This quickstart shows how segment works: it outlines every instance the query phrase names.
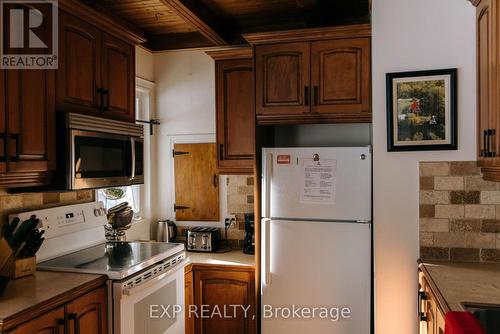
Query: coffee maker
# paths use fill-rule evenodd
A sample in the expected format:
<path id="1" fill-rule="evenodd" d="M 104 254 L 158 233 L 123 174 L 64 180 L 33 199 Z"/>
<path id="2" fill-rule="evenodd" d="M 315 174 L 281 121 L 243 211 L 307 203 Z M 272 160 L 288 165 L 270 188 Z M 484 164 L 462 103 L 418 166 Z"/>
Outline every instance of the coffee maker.
<path id="1" fill-rule="evenodd" d="M 248 254 L 254 254 L 255 252 L 255 247 L 254 226 L 254 214 L 245 214 L 245 237 L 244 242 L 243 253 Z"/>

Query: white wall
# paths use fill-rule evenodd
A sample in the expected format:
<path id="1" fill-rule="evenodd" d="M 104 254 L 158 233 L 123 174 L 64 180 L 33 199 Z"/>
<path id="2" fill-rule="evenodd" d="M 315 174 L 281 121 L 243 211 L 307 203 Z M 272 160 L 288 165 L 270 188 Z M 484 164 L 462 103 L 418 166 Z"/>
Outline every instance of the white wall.
<path id="1" fill-rule="evenodd" d="M 374 210 L 376 301 L 376 329 L 378 334 L 407 334 L 416 333 L 416 308 L 418 241 L 418 191 L 419 185 L 418 162 L 433 160 L 475 160 L 476 89 L 475 84 L 475 8 L 466 0 L 373 0 L 372 19 L 373 38 L 372 42 L 373 58 L 373 129 L 374 151 Z M 447 68 L 458 67 L 458 112 L 459 134 L 457 151 L 391 153 L 386 152 L 385 73 L 390 72 Z"/>
<path id="2" fill-rule="evenodd" d="M 171 191 L 172 187 L 171 167 L 172 163 L 170 143 L 174 140 L 182 141 L 183 138 L 192 138 L 198 135 L 215 140 L 215 68 L 214 61 L 201 50 L 158 53 L 154 55 L 154 71 L 156 87 L 156 118 L 160 119 L 161 124 L 156 135 L 157 145 L 157 192 L 152 196 L 155 201 L 153 217 L 161 219 L 167 218 L 172 219 L 173 212 L 170 203 L 173 203 Z"/>

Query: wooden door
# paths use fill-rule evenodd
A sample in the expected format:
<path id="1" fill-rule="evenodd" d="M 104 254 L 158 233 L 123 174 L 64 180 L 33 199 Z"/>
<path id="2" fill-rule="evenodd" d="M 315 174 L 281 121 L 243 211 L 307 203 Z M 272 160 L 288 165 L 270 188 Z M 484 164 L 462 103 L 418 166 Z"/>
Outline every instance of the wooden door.
<path id="1" fill-rule="evenodd" d="M 6 102 L 5 95 L 5 75 L 4 77 L 5 70 L 0 70 L 0 173 L 6 172 L 6 157 L 7 159 L 6 151 L 7 151 L 6 147 L 7 143 L 6 138 L 7 140 L 6 123 L 6 113 L 5 106 Z"/>
<path id="2" fill-rule="evenodd" d="M 121 120 L 135 122 L 135 76 L 134 72 L 135 62 L 135 55 L 133 46 L 107 34 L 104 34 L 103 42 L 102 81 L 102 87 L 104 90 L 104 104 L 103 108 L 105 117 Z"/>
<path id="3" fill-rule="evenodd" d="M 255 47 L 256 109 L 257 117 L 277 115 L 298 115 L 310 112 L 310 42 L 298 42 L 296 43 L 290 43 L 266 45 L 259 45 Z"/>
<path id="4" fill-rule="evenodd" d="M 7 130 L 8 136 L 7 140 L 8 144 L 7 149 L 8 160 L 7 167 L 7 172 L 46 172 L 55 170 L 55 133 L 54 84 L 54 72 L 47 70 L 10 70 L 5 72 L 6 110 L 8 118 Z"/>
<path id="5" fill-rule="evenodd" d="M 496 88 L 496 76 L 494 71 L 497 61 L 496 56 L 495 43 L 495 1 L 487 0 L 482 0 L 477 9 L 477 32 L 478 80 L 477 84 L 478 94 L 478 155 L 479 162 L 484 165 L 491 164 L 493 158 L 489 152 L 496 152 L 496 142 L 491 139 L 491 131 L 495 126 L 496 119 L 495 104 L 497 103 L 495 90 Z"/>
<path id="6" fill-rule="evenodd" d="M 7 332 L 7 334 L 65 334 L 64 327 L 64 307 L 60 307 L 27 322 Z"/>
<path id="7" fill-rule="evenodd" d="M 352 119 L 353 115 L 366 116 L 371 119 L 370 87 L 370 38 L 350 38 L 311 42 L 311 75 L 312 97 L 312 113 L 335 114 L 340 118 L 344 117 Z"/>
<path id="8" fill-rule="evenodd" d="M 216 166 L 216 145 L 213 143 L 204 143 L 200 144 L 174 144 L 174 159 L 176 220 L 181 221 L 219 221 L 219 195 L 218 178 Z"/>
<path id="9" fill-rule="evenodd" d="M 195 319 L 195 333 L 200 334 L 232 334 L 236 333 L 243 334 L 255 333 L 255 322 L 252 317 L 255 313 L 254 280 L 254 271 L 242 271 L 228 268 L 224 270 L 194 270 L 194 288 L 195 294 L 194 298 L 195 304 L 200 309 L 201 305 L 208 305 L 210 315 L 216 305 L 222 311 L 225 307 L 232 310 L 231 305 L 242 305 L 246 307 L 250 306 L 247 317 L 244 317 L 244 311 L 239 307 L 233 317 L 229 318 L 214 317 L 210 318 L 199 318 Z"/>
<path id="10" fill-rule="evenodd" d="M 255 117 L 254 104 L 255 106 L 253 79 L 253 63 L 252 59 L 240 59 L 236 60 L 216 61 L 216 107 L 217 129 L 217 165 L 219 173 L 252 173 L 255 144 Z"/>
<path id="11" fill-rule="evenodd" d="M 101 81 L 101 61 L 102 57 L 101 48 L 101 38 L 102 34 L 97 28 L 90 24 L 71 15 L 61 11 L 59 15 L 59 66 L 57 78 L 57 105 L 58 109 L 66 111 L 83 112 L 98 115 L 101 108 L 103 96 L 100 85 Z"/>
<path id="12" fill-rule="evenodd" d="M 107 334 L 107 301 L 106 288 L 102 287 L 78 298 L 67 305 L 67 313 L 69 329 L 68 333 L 71 334 Z"/>

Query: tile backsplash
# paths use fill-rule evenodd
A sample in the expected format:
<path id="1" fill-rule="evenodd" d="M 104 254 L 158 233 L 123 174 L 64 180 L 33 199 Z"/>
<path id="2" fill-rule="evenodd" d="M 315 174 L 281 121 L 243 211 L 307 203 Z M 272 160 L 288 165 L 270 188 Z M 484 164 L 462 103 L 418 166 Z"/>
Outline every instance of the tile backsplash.
<path id="1" fill-rule="evenodd" d="M 458 162 L 420 162 L 420 192 L 419 196 L 420 234 L 420 257 L 425 260 L 430 260 L 464 262 L 500 262 L 500 183 L 491 182 L 483 180 L 480 170 L 475 162 L 462 161 Z"/>
<path id="2" fill-rule="evenodd" d="M 39 209 L 48 207 L 72 204 L 82 202 L 89 202 L 94 200 L 94 190 L 87 190 L 68 192 L 56 192 L 11 194 L 0 191 L 0 234 L 1 236 L 9 214 L 14 213 Z"/>

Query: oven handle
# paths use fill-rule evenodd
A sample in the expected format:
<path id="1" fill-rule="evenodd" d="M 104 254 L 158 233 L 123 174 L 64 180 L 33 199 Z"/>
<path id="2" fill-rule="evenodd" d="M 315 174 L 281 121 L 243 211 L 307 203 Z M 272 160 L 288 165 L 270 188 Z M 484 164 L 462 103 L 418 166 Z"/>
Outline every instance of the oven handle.
<path id="1" fill-rule="evenodd" d="M 179 262 L 176 266 L 169 270 L 154 278 L 136 286 L 131 288 L 127 288 L 122 290 L 122 294 L 124 295 L 131 296 L 157 283 L 166 277 L 173 274 L 179 270 L 183 269 L 189 262 L 189 260 L 185 259 L 183 261 Z"/>
<path id="2" fill-rule="evenodd" d="M 133 137 L 130 138 L 131 148 L 131 160 L 132 158 L 131 165 L 131 174 L 130 179 L 132 182 L 135 178 L 136 159 L 135 144 L 135 138 Z"/>

